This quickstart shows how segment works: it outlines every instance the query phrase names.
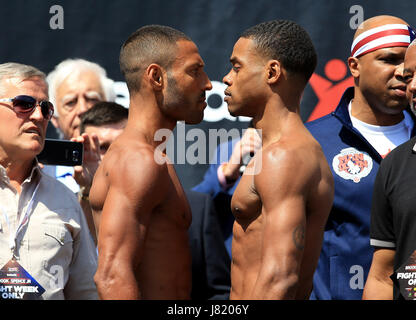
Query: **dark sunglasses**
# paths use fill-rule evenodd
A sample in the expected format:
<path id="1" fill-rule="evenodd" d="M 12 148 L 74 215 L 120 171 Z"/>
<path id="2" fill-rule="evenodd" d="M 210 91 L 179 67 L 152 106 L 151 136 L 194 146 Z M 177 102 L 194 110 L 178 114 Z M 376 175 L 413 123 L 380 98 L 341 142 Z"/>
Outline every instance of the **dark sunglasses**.
<path id="1" fill-rule="evenodd" d="M 38 104 L 41 108 L 41 112 L 45 120 L 50 120 L 53 115 L 54 111 L 54 107 L 52 103 L 48 101 L 44 100 L 37 103 L 36 99 L 30 96 L 24 95 L 20 95 L 13 98 L 6 98 L 0 99 L 0 102 L 11 102 L 13 106 L 13 110 L 18 114 L 31 114 L 35 109 Z"/>

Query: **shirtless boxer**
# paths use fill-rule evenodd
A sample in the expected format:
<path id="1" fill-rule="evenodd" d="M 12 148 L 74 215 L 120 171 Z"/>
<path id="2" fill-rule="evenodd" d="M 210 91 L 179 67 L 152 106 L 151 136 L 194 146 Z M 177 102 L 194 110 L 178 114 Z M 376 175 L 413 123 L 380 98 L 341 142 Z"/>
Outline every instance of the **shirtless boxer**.
<path id="1" fill-rule="evenodd" d="M 317 57 L 312 43 L 306 32 L 292 21 L 271 21 L 254 26 L 243 33 L 235 45 L 231 57 L 232 70 L 222 80 L 227 86 L 225 93 L 230 113 L 235 116 L 242 115 L 252 117 L 255 128 L 261 130 L 263 142 L 261 152 L 257 153 L 247 167 L 233 196 L 231 205 L 235 220 L 233 231 L 231 279 L 232 278 L 231 299 L 307 299 L 312 289 L 313 274 L 320 254 L 324 228 L 333 200 L 333 177 L 320 146 L 304 126 L 299 114 L 301 95 L 316 65 Z M 262 166 L 257 174 L 246 174 L 248 168 Z"/>
<path id="2" fill-rule="evenodd" d="M 205 91 L 211 89 L 212 85 L 203 69 L 204 63 L 195 44 L 183 33 L 169 27 L 154 25 L 141 27 L 129 37 L 123 45 L 120 54 L 120 68 L 124 75 L 130 94 L 130 103 L 128 121 L 124 131 L 111 145 L 95 176 L 90 194 L 90 200 L 94 214 L 101 214 L 98 241 L 99 262 L 97 272 L 94 278 L 101 299 L 189 299 L 191 287 L 191 259 L 187 233 L 191 220 L 190 209 L 181 185 L 172 164 L 165 163 L 155 160 L 167 155 L 161 154 L 160 146 L 164 141 L 155 141 L 155 133 L 162 128 L 172 131 L 179 120 L 194 124 L 202 122 L 205 103 Z"/>

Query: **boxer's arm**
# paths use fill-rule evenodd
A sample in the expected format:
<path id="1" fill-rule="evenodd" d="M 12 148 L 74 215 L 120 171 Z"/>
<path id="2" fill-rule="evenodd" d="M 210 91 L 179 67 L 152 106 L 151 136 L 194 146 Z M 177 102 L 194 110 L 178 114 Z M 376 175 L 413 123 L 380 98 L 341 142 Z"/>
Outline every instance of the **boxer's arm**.
<path id="1" fill-rule="evenodd" d="M 255 177 L 255 187 L 262 201 L 262 211 L 265 220 L 264 224 L 261 254 L 262 262 L 252 295 L 252 299 L 294 299 L 299 285 L 299 273 L 305 244 L 306 222 L 306 204 L 307 182 L 310 175 L 310 166 L 294 152 L 276 148 L 270 152 L 263 152 L 261 173 Z"/>
<path id="2" fill-rule="evenodd" d="M 135 277 L 135 272 L 141 261 L 144 250 L 147 229 L 153 210 L 162 200 L 165 196 L 166 182 L 163 178 L 167 173 L 167 167 L 154 163 L 153 152 L 148 154 L 129 158 L 125 155 L 122 161 L 112 168 L 109 174 L 110 185 L 101 216 L 98 251 L 99 255 L 97 272 L 94 278 L 101 299 L 141 299 L 140 286 Z"/>
<path id="3" fill-rule="evenodd" d="M 362 300 L 391 300 L 393 297 L 393 282 L 390 277 L 391 273 L 393 275 L 395 250 L 389 249 L 379 248 L 374 251 L 372 262 L 367 280 L 364 288 Z"/>

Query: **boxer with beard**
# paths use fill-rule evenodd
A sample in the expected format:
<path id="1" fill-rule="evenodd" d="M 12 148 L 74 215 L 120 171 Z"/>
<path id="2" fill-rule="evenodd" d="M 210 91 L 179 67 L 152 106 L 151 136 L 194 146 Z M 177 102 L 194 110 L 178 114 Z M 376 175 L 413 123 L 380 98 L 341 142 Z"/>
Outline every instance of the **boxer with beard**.
<path id="1" fill-rule="evenodd" d="M 179 120 L 193 125 L 202 121 L 205 107 L 205 91 L 213 88 L 204 70 L 204 63 L 195 44 L 183 33 L 169 27 L 150 25 L 141 28 L 132 34 L 123 45 L 120 54 L 120 68 L 126 80 L 130 95 L 130 104 L 127 124 L 122 134 L 112 143 L 96 173 L 90 193 L 90 201 L 94 214 L 100 216 L 98 243 L 99 261 L 95 279 L 100 299 L 189 299 L 191 290 L 191 258 L 187 233 L 191 220 L 191 212 L 180 182 L 173 167 L 161 146 L 164 142 L 154 138 L 160 129 L 172 131 Z"/>

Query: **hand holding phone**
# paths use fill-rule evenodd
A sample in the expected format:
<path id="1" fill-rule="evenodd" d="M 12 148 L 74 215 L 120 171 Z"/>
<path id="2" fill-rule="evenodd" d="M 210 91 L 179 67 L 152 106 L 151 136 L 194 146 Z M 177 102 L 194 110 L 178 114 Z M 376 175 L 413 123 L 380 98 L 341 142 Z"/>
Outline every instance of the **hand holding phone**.
<path id="1" fill-rule="evenodd" d="M 101 161 L 100 149 L 98 137 L 95 133 L 89 135 L 86 133 L 81 134 L 83 135 L 71 139 L 71 141 L 82 143 L 84 148 L 83 159 L 83 166 L 74 166 L 74 178 L 79 185 L 85 188 L 86 191 L 88 192 L 92 184 L 92 181 L 96 171 Z"/>
<path id="2" fill-rule="evenodd" d="M 75 166 L 82 165 L 83 161 L 83 144 L 79 142 L 55 139 L 45 139 L 45 143 L 42 152 L 38 154 L 37 158 L 39 162 L 45 165 L 54 165 L 71 166 Z"/>

